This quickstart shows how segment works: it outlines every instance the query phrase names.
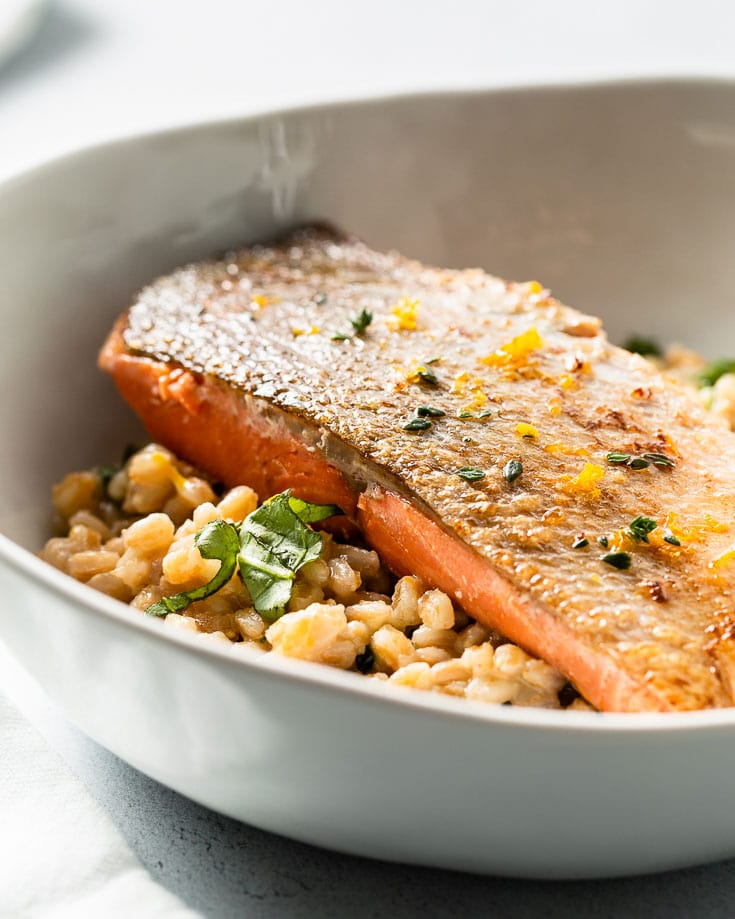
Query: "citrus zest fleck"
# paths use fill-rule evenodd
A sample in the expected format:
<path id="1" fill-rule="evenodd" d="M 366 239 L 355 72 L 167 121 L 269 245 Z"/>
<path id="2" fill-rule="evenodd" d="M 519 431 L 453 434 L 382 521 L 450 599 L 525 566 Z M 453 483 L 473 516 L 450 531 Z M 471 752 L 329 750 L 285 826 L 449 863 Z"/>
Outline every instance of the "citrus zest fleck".
<path id="1" fill-rule="evenodd" d="M 530 353 L 545 346 L 543 340 L 535 327 L 531 327 L 506 343 L 493 353 L 480 359 L 480 362 L 489 366 L 500 367 L 505 367 L 522 363 Z"/>
<path id="2" fill-rule="evenodd" d="M 392 316 L 387 321 L 389 326 L 393 331 L 402 330 L 407 330 L 411 331 L 417 329 L 418 312 L 420 304 L 419 300 L 404 296 L 396 303 L 391 308 Z"/>
<path id="3" fill-rule="evenodd" d="M 578 475 L 574 477 L 568 476 L 562 476 L 559 481 L 562 490 L 571 495 L 586 495 L 593 498 L 598 498 L 600 495 L 600 491 L 596 484 L 605 476 L 605 469 L 597 464 L 587 462 Z"/>
<path id="4" fill-rule="evenodd" d="M 539 437 L 539 431 L 535 426 L 527 423 L 517 423 L 515 430 L 521 437 L 535 439 Z"/>

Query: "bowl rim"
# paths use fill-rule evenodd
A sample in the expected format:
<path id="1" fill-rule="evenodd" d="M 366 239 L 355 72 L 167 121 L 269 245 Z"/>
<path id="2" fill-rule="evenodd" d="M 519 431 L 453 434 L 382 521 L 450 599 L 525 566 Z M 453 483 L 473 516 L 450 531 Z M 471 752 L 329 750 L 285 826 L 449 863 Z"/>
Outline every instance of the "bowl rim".
<path id="1" fill-rule="evenodd" d="M 274 654 L 251 655 L 237 651 L 229 643 L 207 640 L 205 635 L 172 628 L 80 583 L 41 560 L 38 556 L 0 532 L 0 559 L 20 574 L 86 613 L 105 616 L 116 624 L 155 641 L 170 643 L 187 653 L 269 675 L 291 683 L 329 689 L 380 707 L 414 710 L 486 726 L 491 724 L 522 730 L 623 735 L 651 734 L 655 736 L 716 730 L 735 726 L 735 707 L 681 712 L 653 713 L 609 713 L 503 706 L 395 686 L 388 687 L 359 674 Z M 282 117 L 315 116 L 339 110 L 417 102 L 425 103 L 486 96 L 619 89 L 623 90 L 713 87 L 735 90 L 735 73 L 681 73 L 561 78 L 552 82 L 517 83 L 366 94 L 274 108 L 266 106 L 254 112 L 211 119 L 199 119 L 115 136 L 73 149 L 0 180 L 0 201 L 2 196 L 43 175 L 114 148 L 124 148 L 156 139 L 168 140 L 203 131 L 218 131 Z"/>
<path id="2" fill-rule="evenodd" d="M 273 105 L 266 103 L 241 113 L 230 113 L 212 118 L 175 119 L 158 127 L 150 127 L 110 134 L 92 143 L 80 143 L 33 163 L 28 167 L 0 177 L 0 195 L 10 191 L 14 185 L 38 178 L 44 171 L 73 164 L 75 160 L 99 154 L 110 148 L 136 144 L 155 139 L 171 140 L 184 135 L 205 130 L 221 130 L 271 119 L 295 117 L 301 115 L 316 116 L 344 109 L 366 108 L 372 105 L 398 105 L 413 102 L 423 103 L 488 96 L 517 95 L 532 93 L 549 94 L 568 92 L 605 90 L 680 89 L 699 87 L 735 89 L 735 68 L 710 66 L 705 69 L 682 70 L 677 68 L 666 70 L 658 68 L 654 71 L 610 72 L 603 71 L 597 74 L 560 74 L 551 79 L 510 79 L 506 82 L 473 83 L 410 89 L 385 90 L 377 93 L 369 91 L 341 96 L 337 93 L 315 100 Z"/>

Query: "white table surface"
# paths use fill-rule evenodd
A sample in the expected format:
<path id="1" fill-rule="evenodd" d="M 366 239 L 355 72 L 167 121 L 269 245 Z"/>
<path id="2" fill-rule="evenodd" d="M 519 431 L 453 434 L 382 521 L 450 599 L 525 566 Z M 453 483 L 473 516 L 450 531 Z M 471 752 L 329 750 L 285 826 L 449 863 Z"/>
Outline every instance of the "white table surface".
<path id="1" fill-rule="evenodd" d="M 304 101 L 446 86 L 499 85 L 649 74 L 715 74 L 735 77 L 735 6 L 726 0 L 581 2 L 385 0 L 356 4 L 348 0 L 252 2 L 244 0 L 59 0 L 49 3 L 35 37 L 22 52 L 0 65 L 0 179 L 71 149 L 153 127 L 245 113 Z M 24 678 L 0 653 L 0 689 L 24 704 L 26 712 L 84 781 L 154 877 L 206 916 L 468 916 L 688 916 L 735 916 L 735 861 L 672 874 L 628 880 L 557 884 L 519 882 L 390 865 L 327 853 L 244 826 L 199 807 L 143 776 L 81 735 L 26 685 Z"/>

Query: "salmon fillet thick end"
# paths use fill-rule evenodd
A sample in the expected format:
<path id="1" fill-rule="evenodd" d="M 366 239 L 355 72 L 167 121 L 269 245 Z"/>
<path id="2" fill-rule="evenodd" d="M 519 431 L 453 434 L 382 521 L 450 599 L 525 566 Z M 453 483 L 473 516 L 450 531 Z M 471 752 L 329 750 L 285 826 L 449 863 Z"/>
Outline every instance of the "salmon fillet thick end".
<path id="1" fill-rule="evenodd" d="M 450 594 L 469 614 L 556 666 L 594 706 L 607 711 L 671 711 L 733 704 L 732 582 L 735 437 L 703 412 L 693 396 L 663 378 L 643 360 L 608 343 L 596 320 L 562 306 L 536 283 L 510 284 L 476 270 L 455 272 L 431 268 L 321 229 L 304 229 L 270 246 L 254 246 L 219 260 L 187 266 L 147 287 L 115 324 L 99 360 L 155 439 L 229 485 L 249 483 L 264 497 L 289 488 L 309 501 L 337 503 L 397 573 L 412 573 Z M 641 469 L 607 463 L 609 453 L 659 457 Z M 641 515 L 657 524 L 643 539 L 631 523 Z M 508 476 L 508 461 L 520 462 L 521 474 Z M 457 472 L 469 467 L 479 470 L 471 482 Z"/>

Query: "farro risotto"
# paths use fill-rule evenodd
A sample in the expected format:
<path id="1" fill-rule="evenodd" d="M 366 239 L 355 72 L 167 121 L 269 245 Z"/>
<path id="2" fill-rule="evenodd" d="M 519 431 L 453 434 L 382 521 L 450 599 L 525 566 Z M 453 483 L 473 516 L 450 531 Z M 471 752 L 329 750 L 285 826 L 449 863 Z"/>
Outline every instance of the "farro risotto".
<path id="1" fill-rule="evenodd" d="M 382 565 L 377 553 L 355 544 L 343 543 L 322 531 L 320 555 L 298 570 L 284 614 L 272 621 L 258 613 L 238 572 L 212 596 L 191 603 L 183 613 L 167 613 L 166 626 L 187 629 L 209 640 L 234 643 L 245 654 L 272 653 L 360 672 L 374 680 L 493 703 L 548 707 L 590 708 L 555 669 L 470 618 L 440 590 L 427 590 L 416 577 L 393 578 Z M 144 612 L 163 598 L 200 587 L 218 573 L 219 561 L 203 558 L 195 544 L 195 534 L 217 519 L 239 524 L 258 508 L 258 495 L 246 485 L 223 491 L 162 446 L 150 444 L 132 454 L 119 469 L 101 468 L 69 474 L 53 488 L 53 503 L 60 535 L 49 540 L 40 554 L 42 559 L 90 586 Z"/>
<path id="2" fill-rule="evenodd" d="M 244 484 L 225 491 L 161 445 L 153 443 L 128 453 L 119 467 L 101 467 L 69 474 L 53 488 L 52 499 L 58 536 L 51 538 L 39 554 L 42 559 L 76 579 L 145 613 L 157 609 L 168 627 L 189 630 L 207 640 L 231 643 L 245 654 L 271 653 L 359 672 L 376 681 L 497 704 L 588 710 L 592 708 L 556 669 L 471 618 L 442 591 L 426 588 L 416 576 L 394 577 L 382 564 L 377 553 L 354 542 L 343 542 L 321 529 L 316 553 L 296 571 L 283 612 L 275 617 L 259 613 L 237 569 L 212 595 L 196 598 L 220 571 L 218 557 L 204 557 L 195 540 L 203 528 L 222 520 L 236 527 L 264 506 L 253 489 Z M 705 405 L 735 428 L 735 362 L 719 362 L 709 366 L 700 355 L 676 345 L 663 353 L 650 343 L 635 339 L 626 346 L 646 354 L 665 374 L 697 390 Z M 180 611 L 166 599 L 186 596 Z"/>

